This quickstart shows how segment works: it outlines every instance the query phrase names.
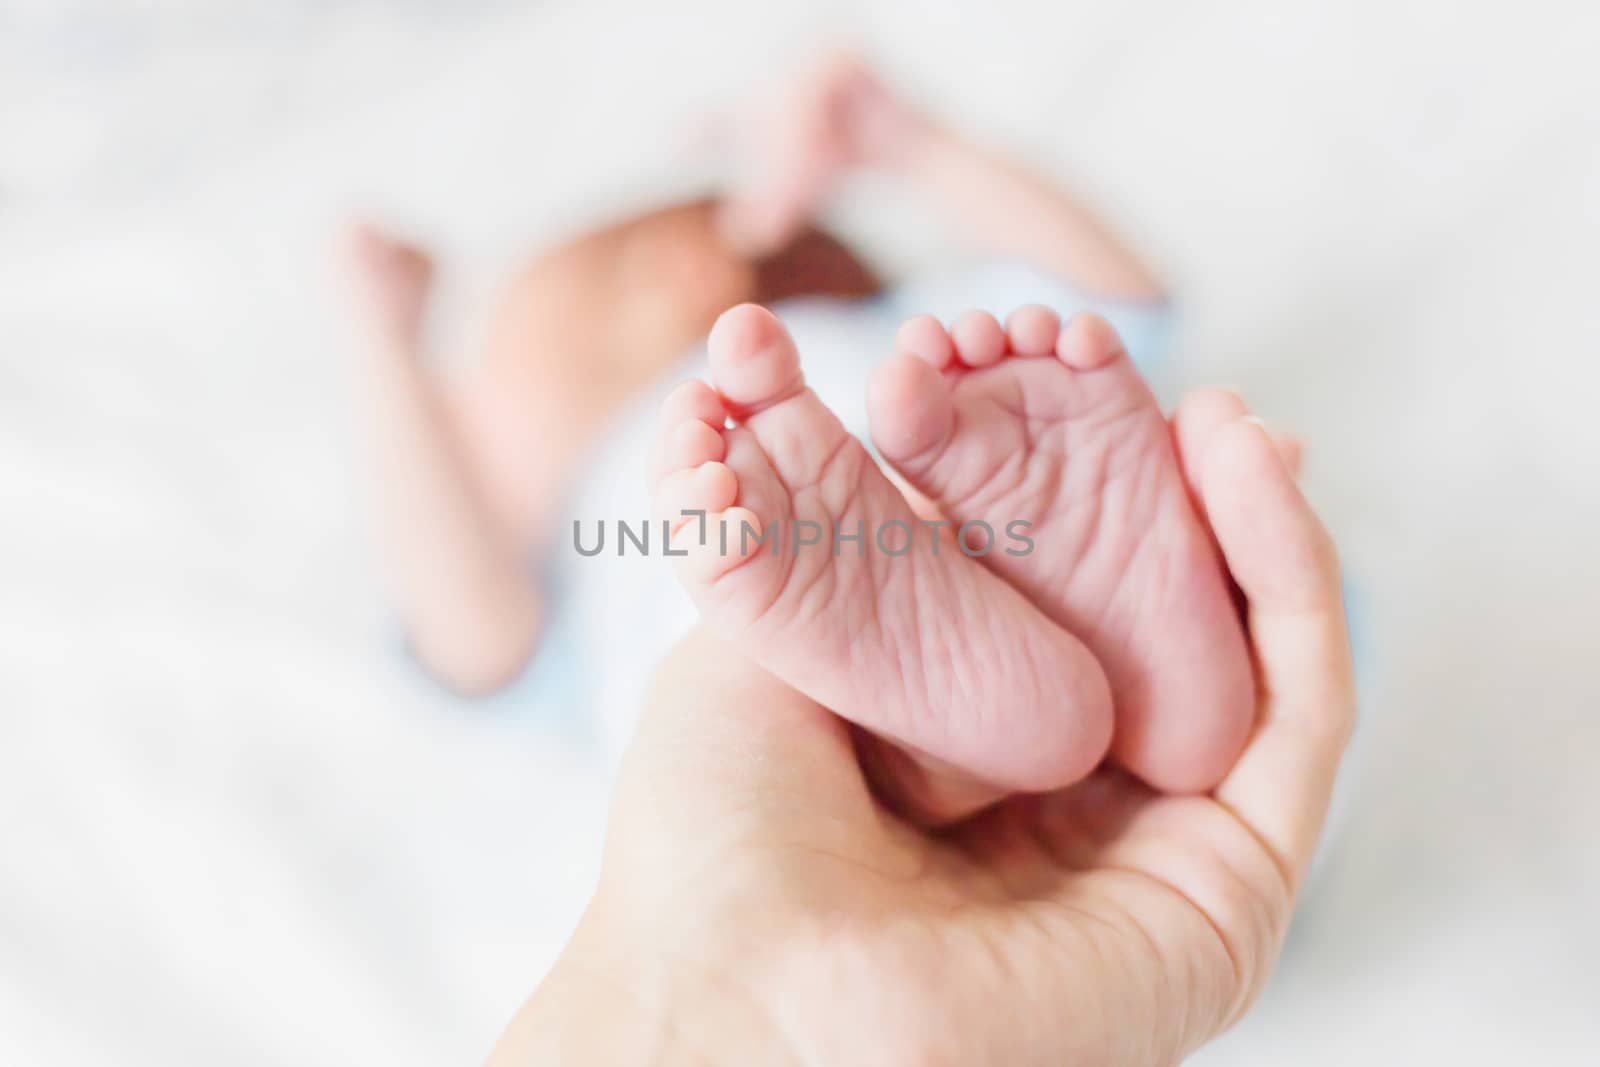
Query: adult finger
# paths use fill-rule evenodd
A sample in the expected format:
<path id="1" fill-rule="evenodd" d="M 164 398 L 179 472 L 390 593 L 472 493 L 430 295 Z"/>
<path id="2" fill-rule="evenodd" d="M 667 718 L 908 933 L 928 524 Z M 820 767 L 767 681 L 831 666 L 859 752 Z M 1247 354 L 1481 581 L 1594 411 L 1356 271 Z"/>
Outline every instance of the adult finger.
<path id="1" fill-rule="evenodd" d="M 1251 413 L 1243 400 L 1235 391 L 1219 387 L 1206 387 L 1192 392 L 1183 397 L 1174 410 L 1170 422 L 1173 443 L 1192 496 L 1199 497 L 1199 472 L 1195 469 L 1209 442 L 1217 430 Z M 1298 477 L 1301 472 L 1305 451 L 1304 439 L 1294 433 L 1269 427 L 1268 431 L 1278 453 L 1293 476 Z"/>
<path id="2" fill-rule="evenodd" d="M 1354 686 L 1336 553 L 1329 535 L 1301 493 L 1266 429 L 1247 417 L 1214 429 L 1199 463 L 1199 493 L 1227 565 L 1246 602 L 1246 619 L 1258 677 L 1258 722 L 1250 743 L 1215 795 L 1252 827 L 1278 860 L 1291 888 L 1297 887 L 1312 857 L 1354 718 Z"/>
<path id="3" fill-rule="evenodd" d="M 1298 478 L 1302 472 L 1306 448 L 1304 439 L 1298 434 L 1268 426 L 1267 429 L 1277 453 L 1292 477 Z"/>
<path id="4" fill-rule="evenodd" d="M 1197 506 L 1201 506 L 1199 465 L 1208 445 L 1218 430 L 1249 414 L 1248 408 L 1240 396 L 1232 390 L 1218 387 L 1207 387 L 1188 393 L 1177 403 L 1170 420 L 1171 435 L 1184 477 Z"/>

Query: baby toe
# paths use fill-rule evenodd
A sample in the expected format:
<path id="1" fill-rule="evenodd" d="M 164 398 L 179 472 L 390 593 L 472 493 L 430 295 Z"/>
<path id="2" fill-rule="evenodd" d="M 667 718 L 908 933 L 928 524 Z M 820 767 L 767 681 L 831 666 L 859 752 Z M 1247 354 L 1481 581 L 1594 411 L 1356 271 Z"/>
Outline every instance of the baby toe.
<path id="1" fill-rule="evenodd" d="M 715 385 L 730 413 L 741 419 L 803 392 L 804 386 L 798 351 L 784 326 L 772 312 L 758 305 L 744 304 L 723 313 L 713 327 L 708 339 L 708 353 Z"/>
<path id="2" fill-rule="evenodd" d="M 649 455 L 646 473 L 648 486 L 654 490 L 670 473 L 724 457 L 725 447 L 721 432 L 727 420 L 721 400 L 712 388 L 703 381 L 691 380 L 678 385 L 662 403 L 659 415 L 659 431 Z"/>
<path id="3" fill-rule="evenodd" d="M 666 471 L 697 467 L 710 461 L 720 461 L 724 458 L 726 446 L 722 433 L 702 421 L 690 420 L 679 424 L 674 430 L 670 431 L 663 445 L 662 456 Z"/>
<path id="4" fill-rule="evenodd" d="M 710 385 L 698 379 L 682 382 L 670 392 L 661 405 L 659 417 L 659 424 L 663 430 L 669 432 L 682 422 L 689 420 L 701 421 L 713 427 L 721 427 L 726 422 L 726 413 L 721 399 Z"/>
<path id="5" fill-rule="evenodd" d="M 950 436 L 954 422 L 954 403 L 946 380 L 931 363 L 903 352 L 876 368 L 868 380 L 866 398 L 870 431 L 874 443 L 884 457 L 898 465 L 931 455 Z"/>
<path id="6" fill-rule="evenodd" d="M 687 527 L 704 521 L 704 516 L 730 507 L 738 495 L 738 481 L 732 470 L 725 464 L 713 461 L 669 474 L 662 482 L 654 496 L 654 508 L 657 518 L 666 522 L 675 542 Z"/>
<path id="7" fill-rule="evenodd" d="M 946 368 L 955 357 L 955 348 L 949 333 L 938 319 L 931 315 L 919 315 L 905 321 L 896 333 L 894 351 L 898 354 L 912 355 L 938 369 Z"/>
<path id="8" fill-rule="evenodd" d="M 726 445 L 721 431 L 704 422 L 691 419 L 663 428 L 649 454 L 647 469 L 647 484 L 652 490 L 660 484 L 664 478 L 677 471 L 696 467 L 708 461 L 721 461 L 725 456 Z"/>
<path id="9" fill-rule="evenodd" d="M 1005 353 L 1006 339 L 1001 326 L 992 314 L 978 309 L 965 313 L 954 322 L 950 332 L 959 359 L 967 366 L 977 368 L 991 365 L 1000 360 Z"/>
<path id="10" fill-rule="evenodd" d="M 1025 305 L 1018 308 L 1008 317 L 1005 328 L 1006 339 L 1009 349 L 1013 354 L 1031 357 L 1053 354 L 1060 331 L 1060 320 L 1058 315 L 1048 308 L 1038 305 Z"/>
<path id="11" fill-rule="evenodd" d="M 1125 349 L 1115 329 L 1102 316 L 1089 312 L 1080 312 L 1072 317 L 1062 328 L 1056 342 L 1055 355 L 1068 366 L 1078 370 L 1094 370 L 1110 363 L 1125 354 Z"/>

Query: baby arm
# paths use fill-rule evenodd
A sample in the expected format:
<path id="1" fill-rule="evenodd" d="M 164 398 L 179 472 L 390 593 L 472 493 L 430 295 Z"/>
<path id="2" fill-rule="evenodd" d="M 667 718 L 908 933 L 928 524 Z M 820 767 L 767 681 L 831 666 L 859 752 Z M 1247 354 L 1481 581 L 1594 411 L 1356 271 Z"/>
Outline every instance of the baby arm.
<path id="1" fill-rule="evenodd" d="M 892 175 L 926 199 L 934 212 L 950 220 L 966 240 L 987 254 L 1020 259 L 1063 280 L 1084 294 L 1114 300 L 1155 301 L 1166 295 L 1160 279 L 1093 209 L 1053 180 L 975 144 L 919 112 L 895 96 L 858 59 L 845 55 L 831 57 L 790 87 L 766 117 L 756 138 L 757 160 L 749 180 L 733 189 L 724 219 L 734 238 L 751 247 L 777 246 L 790 237 L 820 205 L 839 176 L 850 168 L 868 168 Z"/>
<path id="2" fill-rule="evenodd" d="M 412 651 L 435 678 L 456 691 L 478 693 L 494 690 L 512 680 L 530 655 L 542 621 L 541 607 L 509 524 L 497 516 L 479 482 L 459 435 L 460 421 L 445 392 L 420 363 L 418 334 L 430 267 L 421 254 L 362 228 L 351 234 L 347 251 L 361 313 L 363 340 L 357 384 L 363 400 L 363 432 L 375 499 L 382 564 L 406 625 Z"/>

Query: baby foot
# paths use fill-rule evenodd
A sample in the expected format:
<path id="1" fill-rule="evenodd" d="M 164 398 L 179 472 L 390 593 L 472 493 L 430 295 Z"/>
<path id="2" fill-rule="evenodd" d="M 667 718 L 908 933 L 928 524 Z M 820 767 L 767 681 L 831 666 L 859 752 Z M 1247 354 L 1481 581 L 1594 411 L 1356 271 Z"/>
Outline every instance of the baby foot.
<path id="1" fill-rule="evenodd" d="M 1021 521 L 1036 549 L 1025 555 L 991 551 L 982 560 L 1095 652 L 1111 682 L 1117 722 L 1111 750 L 1116 759 L 1157 789 L 1200 792 L 1215 785 L 1235 761 L 1253 721 L 1254 683 L 1243 634 L 1215 548 L 1190 503 L 1169 433 L 1157 403 L 1108 324 L 1093 315 L 1077 315 L 1064 328 L 1048 309 L 1026 306 L 1013 314 L 1004 329 L 987 313 L 968 313 L 948 331 L 930 317 L 911 318 L 899 331 L 894 358 L 878 370 L 869 384 L 868 407 L 873 439 L 883 456 L 944 515 L 958 524 L 980 520 L 997 532 Z"/>
<path id="2" fill-rule="evenodd" d="M 1052 790 L 1083 777 L 1102 759 L 1110 734 L 1110 694 L 1099 666 L 1081 643 L 915 513 L 861 445 L 805 384 L 794 344 L 775 315 L 747 304 L 722 315 L 708 341 L 714 390 L 702 382 L 687 382 L 666 401 L 654 473 L 656 515 L 673 527 L 680 576 L 710 627 L 780 679 L 911 754 L 934 781 L 947 781 L 952 767 L 986 785 L 985 790 L 944 790 L 918 798 L 926 818 L 951 819 L 1007 792 Z"/>

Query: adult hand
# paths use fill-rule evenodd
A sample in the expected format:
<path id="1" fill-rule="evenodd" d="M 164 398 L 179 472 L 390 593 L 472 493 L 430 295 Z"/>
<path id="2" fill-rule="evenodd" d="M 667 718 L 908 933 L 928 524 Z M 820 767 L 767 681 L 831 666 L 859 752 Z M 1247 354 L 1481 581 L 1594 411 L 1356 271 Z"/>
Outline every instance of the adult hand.
<path id="1" fill-rule="evenodd" d="M 1238 586 L 1259 675 L 1259 720 L 1250 745 L 1212 796 L 1159 796 L 1114 769 L 1053 795 L 1015 798 L 963 825 L 929 835 L 898 820 L 877 802 L 862 777 L 847 724 L 701 634 L 685 645 L 664 672 L 619 779 L 599 889 L 567 952 L 503 1038 L 491 1064 L 551 1063 L 1172 1064 L 1237 1020 L 1267 981 L 1314 850 L 1353 717 L 1352 677 L 1334 548 L 1266 432 L 1230 394 L 1210 391 L 1186 400 L 1174 417 L 1174 436 L 1192 487 Z"/>

